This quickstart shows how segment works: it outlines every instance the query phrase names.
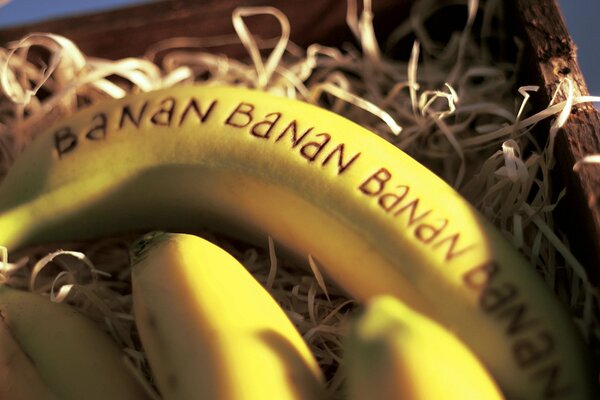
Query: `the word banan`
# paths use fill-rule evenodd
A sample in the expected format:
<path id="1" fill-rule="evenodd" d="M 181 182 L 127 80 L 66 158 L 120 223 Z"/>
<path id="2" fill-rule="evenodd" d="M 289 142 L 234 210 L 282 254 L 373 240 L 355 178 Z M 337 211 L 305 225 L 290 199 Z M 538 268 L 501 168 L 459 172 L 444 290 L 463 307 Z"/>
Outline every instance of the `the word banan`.
<path id="1" fill-rule="evenodd" d="M 106 113 L 97 113 L 90 120 L 90 125 L 80 132 L 69 126 L 60 128 L 54 132 L 54 147 L 58 157 L 62 158 L 76 149 L 81 139 L 89 141 L 99 141 L 107 139 L 111 130 L 134 129 L 138 130 L 148 124 L 159 127 L 180 127 L 185 124 L 194 124 L 201 125 L 210 119 L 219 104 L 217 100 L 202 103 L 196 98 L 179 99 L 172 97 L 167 97 L 158 102 L 155 106 L 150 106 L 148 101 L 135 105 L 126 104 L 110 114 Z M 253 137 L 262 140 L 271 140 L 275 143 L 288 143 L 293 150 L 309 163 L 324 166 L 331 164 L 336 170 L 336 174 L 342 174 L 360 158 L 361 152 L 349 154 L 345 143 L 335 143 L 331 134 L 326 132 L 317 132 L 313 126 L 300 128 L 300 124 L 296 119 L 286 120 L 281 112 L 272 112 L 265 115 L 258 115 L 253 104 L 246 102 L 240 102 L 228 113 L 222 124 L 230 128 L 243 129 Z"/>
<path id="2" fill-rule="evenodd" d="M 481 311 L 495 320 L 510 344 L 513 359 L 518 367 L 534 382 L 540 387 L 541 398 L 546 399 L 558 398 L 573 389 L 569 383 L 564 381 L 562 369 L 556 360 L 556 352 L 554 334 L 535 316 L 516 285 L 501 277 L 501 267 L 492 260 L 469 269 L 463 274 L 462 279 L 465 289 L 476 293 Z M 448 232 L 449 220 L 444 218 L 432 219 L 433 209 L 426 208 L 408 185 L 397 182 L 394 175 L 386 168 L 379 168 L 365 179 L 357 188 L 361 193 L 372 198 L 380 209 L 387 214 L 418 242 L 426 246 L 432 251 L 440 252 L 445 262 L 460 260 L 461 256 L 474 249 L 472 243 L 464 243 L 464 239 L 459 232 Z"/>
<path id="3" fill-rule="evenodd" d="M 271 112 L 258 119 L 255 115 L 255 106 L 249 103 L 241 102 L 227 118 L 225 124 L 229 126 L 247 130 L 253 137 L 264 140 L 274 139 L 274 143 L 284 140 L 289 140 L 292 149 L 297 149 L 299 154 L 310 163 L 317 162 L 324 166 L 335 160 L 338 175 L 344 173 L 359 157 L 362 153 L 358 152 L 351 156 L 346 156 L 346 147 L 345 143 L 333 144 L 332 135 L 326 132 L 314 133 L 314 127 L 309 127 L 300 133 L 299 122 L 295 119 L 288 121 L 283 121 L 281 112 Z"/>
<path id="4" fill-rule="evenodd" d="M 453 260 L 471 250 L 473 246 L 464 244 L 459 232 L 449 234 L 446 232 L 449 221 L 444 218 L 436 219 L 435 223 L 428 218 L 434 209 L 423 210 L 419 197 L 415 197 L 411 192 L 410 185 L 396 185 L 391 189 L 392 174 L 387 168 L 381 168 L 366 178 L 358 188 L 365 195 L 376 198 L 378 206 L 385 212 L 404 225 L 404 229 L 411 231 L 414 238 L 420 243 L 428 246 L 435 251 L 441 251 L 446 262 Z"/>
<path id="5" fill-rule="evenodd" d="M 477 266 L 465 272 L 462 277 L 465 287 L 479 293 L 479 306 L 482 312 L 494 319 L 503 326 L 504 332 L 511 344 L 512 356 L 519 368 L 541 387 L 541 398 L 546 399 L 558 398 L 572 390 L 570 383 L 564 381 L 562 369 L 556 358 L 556 351 L 554 335 L 552 331 L 544 327 L 542 322 L 534 315 L 529 306 L 523 299 L 520 291 L 517 286 L 501 276 L 501 267 L 496 263 L 492 261 Z"/>

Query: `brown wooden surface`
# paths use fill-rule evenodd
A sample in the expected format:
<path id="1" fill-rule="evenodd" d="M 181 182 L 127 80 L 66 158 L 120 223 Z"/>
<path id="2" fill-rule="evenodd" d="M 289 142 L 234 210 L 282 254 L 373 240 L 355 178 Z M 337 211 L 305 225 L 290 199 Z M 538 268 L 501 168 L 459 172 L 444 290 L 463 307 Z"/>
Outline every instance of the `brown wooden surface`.
<path id="1" fill-rule="evenodd" d="M 572 249 L 587 268 L 597 285 L 600 269 L 600 165 L 584 165 L 577 172 L 573 171 L 573 164 L 586 155 L 600 153 L 600 115 L 590 103 L 575 106 L 568 121 L 558 135 L 555 154 L 557 160 L 556 171 L 559 182 L 567 186 L 567 195 L 556 210 L 557 220 L 568 235 Z M 575 81 L 575 96 L 589 95 L 582 73 L 577 63 L 576 53 L 577 49 L 568 32 L 556 0 L 517 0 L 516 4 L 522 19 L 522 25 L 532 51 L 533 66 L 548 99 L 555 92 L 559 81 L 565 77 L 570 77 Z M 564 84 L 558 98 L 564 101 L 566 88 Z"/>
<path id="2" fill-rule="evenodd" d="M 345 21 L 345 0 L 206 0 L 202 1 L 170 0 L 88 15 L 76 16 L 0 30 L 0 43 L 16 40 L 31 32 L 50 32 L 60 34 L 73 40 L 86 55 L 115 59 L 124 57 L 142 55 L 149 46 L 167 38 L 178 37 L 208 37 L 234 33 L 231 21 L 231 12 L 237 6 L 269 5 L 279 8 L 290 18 L 292 26 L 292 40 L 301 46 L 316 42 L 328 45 L 338 45 L 352 37 Z M 590 105 L 575 106 L 572 117 L 559 135 L 556 147 L 556 175 L 569 189 L 557 212 L 561 226 L 568 235 L 572 248 L 598 282 L 600 267 L 600 166 L 585 165 L 578 173 L 571 170 L 574 162 L 587 154 L 600 153 L 600 116 Z M 576 82 L 576 94 L 587 94 L 587 89 L 576 59 L 576 48 L 568 33 L 555 0 L 506 0 L 508 8 L 513 7 L 516 15 L 515 29 L 523 32 L 530 51 L 529 73 L 544 87 L 545 98 L 539 105 L 544 107 L 562 77 L 569 76 Z M 382 39 L 407 16 L 412 0 L 373 0 L 378 37 Z M 247 22 L 252 31 L 265 39 L 279 34 L 274 23 L 266 23 L 260 18 L 249 18 Z M 241 45 L 212 49 L 233 57 L 240 57 L 246 54 Z"/>
<path id="3" fill-rule="evenodd" d="M 213 0 L 196 1 L 172 0 L 157 2 L 88 15 L 70 17 L 0 30 L 0 43 L 16 40 L 31 32 L 49 32 L 62 35 L 74 41 L 86 55 L 115 59 L 132 56 L 141 56 L 149 46 L 167 38 L 180 37 L 205 37 L 234 34 L 231 18 L 232 10 L 238 6 L 263 6 L 267 4 L 282 10 L 292 21 L 291 39 L 299 45 L 308 45 L 315 42 L 328 45 L 336 45 L 352 38 L 345 22 L 345 7 L 339 7 L 346 0 L 319 0 L 315 1 L 297 0 Z M 395 27 L 393 22 L 405 19 L 409 9 L 408 5 L 414 0 L 373 0 L 373 7 L 377 16 L 375 22 L 379 27 Z M 247 23 L 252 32 L 265 38 L 276 37 L 281 32 L 273 30 L 278 26 L 270 20 L 268 24 L 260 17 L 248 18 Z M 219 50 L 233 57 L 239 57 L 247 54 L 241 45 Z M 381 31 L 382 36 L 389 32 Z"/>

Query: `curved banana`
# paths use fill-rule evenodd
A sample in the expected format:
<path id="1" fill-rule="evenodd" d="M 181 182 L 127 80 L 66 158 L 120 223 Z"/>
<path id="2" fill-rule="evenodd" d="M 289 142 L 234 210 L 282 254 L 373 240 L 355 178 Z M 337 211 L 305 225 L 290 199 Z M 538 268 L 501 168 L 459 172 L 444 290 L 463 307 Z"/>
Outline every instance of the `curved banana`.
<path id="1" fill-rule="evenodd" d="M 0 284 L 0 313 L 4 327 L 8 329 L 1 335 L 11 335 L 30 361 L 41 379 L 57 399 L 66 400 L 97 400 L 116 399 L 123 400 L 148 399 L 140 384 L 128 369 L 123 361 L 123 353 L 112 339 L 90 320 L 85 317 L 72 307 L 52 302 L 38 294 L 14 289 Z M 15 388 L 19 391 L 35 390 L 38 396 L 43 390 L 40 383 L 35 380 L 29 383 L 37 387 Z M 33 377 L 33 372 L 24 367 L 23 373 Z M 17 399 L 17 395 L 6 399 Z M 41 400 L 45 397 L 36 397 Z"/>
<path id="2" fill-rule="evenodd" d="M 94 105 L 40 134 L 15 163 L 0 188 L 0 243 L 12 249 L 27 243 L 89 237 L 135 229 L 213 229 L 245 238 L 267 238 L 267 233 L 284 246 L 305 257 L 310 252 L 325 272 L 356 299 L 365 300 L 377 294 L 392 294 L 453 330 L 484 362 L 510 398 L 585 398 L 593 388 L 587 354 L 569 315 L 532 268 L 493 227 L 442 180 L 394 146 L 345 118 L 311 105 L 247 89 L 223 87 L 189 86 L 142 94 Z"/>
<path id="3" fill-rule="evenodd" d="M 58 400 L 41 378 L 32 361 L 19 345 L 16 341 L 0 314 L 0 399 L 23 400 Z"/>
<path id="4" fill-rule="evenodd" d="M 501 400 L 503 396 L 485 368 L 469 349 L 451 333 L 435 322 L 415 312 L 396 298 L 384 295 L 375 297 L 368 301 L 362 314 L 355 320 L 351 322 L 349 333 L 345 341 L 344 354 L 344 366 L 347 373 L 346 383 L 349 400 L 377 399 L 382 400 L 457 400 Z"/>
<path id="5" fill-rule="evenodd" d="M 134 313 L 139 333 L 158 387 L 165 399 L 219 399 L 294 400 L 324 398 L 324 382 L 319 366 L 300 334 L 274 299 L 235 258 L 214 244 L 196 236 L 158 232 L 146 236 L 132 247 L 132 289 Z"/>

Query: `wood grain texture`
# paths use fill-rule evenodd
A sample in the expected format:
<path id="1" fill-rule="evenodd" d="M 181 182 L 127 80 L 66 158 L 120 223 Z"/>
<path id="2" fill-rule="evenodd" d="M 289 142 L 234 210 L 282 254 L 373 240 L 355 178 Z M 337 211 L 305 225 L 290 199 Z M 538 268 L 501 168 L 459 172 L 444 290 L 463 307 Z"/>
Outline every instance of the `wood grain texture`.
<path id="1" fill-rule="evenodd" d="M 0 30 L 0 43 L 18 39 L 31 32 L 50 32 L 62 35 L 74 41 L 86 55 L 114 59 L 132 56 L 141 56 L 148 47 L 162 40 L 175 37 L 208 37 L 235 34 L 231 20 L 232 11 L 235 7 L 268 5 L 280 9 L 290 18 L 292 26 L 291 40 L 303 47 L 315 42 L 327 45 L 337 45 L 353 38 L 345 22 L 345 1 L 335 0 L 306 1 L 302 0 L 215 0 L 193 1 L 173 0 L 157 2 L 93 14 L 70 17 Z M 397 22 L 406 18 L 411 0 L 373 0 L 373 7 L 376 14 L 376 24 L 381 27 L 379 34 L 384 37 Z M 271 17 L 249 17 L 247 23 L 252 32 L 263 38 L 271 38 L 280 34 L 276 23 L 264 20 Z M 246 55 L 244 48 L 239 45 L 215 49 L 232 57 L 241 57 Z"/>
<path id="2" fill-rule="evenodd" d="M 555 149 L 556 161 L 555 174 L 559 184 L 566 185 L 567 194 L 556 211 L 557 221 L 568 236 L 573 251 L 585 265 L 593 280 L 597 284 L 600 271 L 600 165 L 584 165 L 577 172 L 573 171 L 573 165 L 586 155 L 600 153 L 600 115 L 591 104 L 582 104 L 574 107 L 567 122 L 558 134 Z M 546 99 L 550 99 L 557 89 L 561 80 L 567 77 L 573 79 L 575 96 L 589 95 L 585 81 L 577 62 L 577 49 L 568 32 L 556 0 L 517 0 L 516 2 L 522 25 L 532 53 L 533 62 L 531 64 L 543 87 Z M 556 99 L 565 100 L 567 85 L 561 85 Z"/>

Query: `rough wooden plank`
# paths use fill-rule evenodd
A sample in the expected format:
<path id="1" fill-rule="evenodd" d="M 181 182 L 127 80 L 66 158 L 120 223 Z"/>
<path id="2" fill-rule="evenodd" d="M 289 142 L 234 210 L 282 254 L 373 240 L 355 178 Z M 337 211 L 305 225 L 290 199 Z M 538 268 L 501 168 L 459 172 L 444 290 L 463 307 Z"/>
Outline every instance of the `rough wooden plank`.
<path id="1" fill-rule="evenodd" d="M 572 250 L 584 264 L 594 281 L 598 282 L 600 261 L 600 166 L 588 165 L 584 166 L 577 172 L 573 171 L 573 166 L 576 161 L 589 154 L 600 153 L 600 115 L 590 103 L 575 106 L 568 121 L 558 134 L 555 150 L 557 164 L 555 170 L 557 178 L 567 187 L 567 194 L 556 211 L 558 221 L 569 237 Z M 543 85 L 548 100 L 557 89 L 559 82 L 567 76 L 574 81 L 574 94 L 578 96 L 589 94 L 584 78 L 578 65 L 576 55 L 577 49 L 568 32 L 556 0 L 517 0 L 516 2 L 526 37 L 533 51 L 533 65 Z M 558 100 L 566 99 L 566 85 L 559 89 Z"/>
<path id="2" fill-rule="evenodd" d="M 328 45 L 336 45 L 353 38 L 345 22 L 346 7 L 342 7 L 339 0 L 306 1 L 302 0 L 227 0 L 189 1 L 175 0 L 177 1 L 162 1 L 99 13 L 65 18 L 0 30 L 0 43 L 18 39 L 31 32 L 50 32 L 63 35 L 74 41 L 86 55 L 116 59 L 125 57 L 142 55 L 147 47 L 161 40 L 174 37 L 207 37 L 234 34 L 231 18 L 232 11 L 235 7 L 267 5 L 281 9 L 290 19 L 292 24 L 291 39 L 302 47 L 317 42 Z M 408 14 L 409 4 L 414 0 L 374 0 L 373 4 L 377 25 L 382 28 L 379 33 L 383 36 Z M 264 38 L 274 37 L 280 34 L 277 24 L 260 17 L 248 18 L 248 25 L 252 31 Z M 218 50 L 233 57 L 240 57 L 246 54 L 242 46 L 231 46 Z"/>

